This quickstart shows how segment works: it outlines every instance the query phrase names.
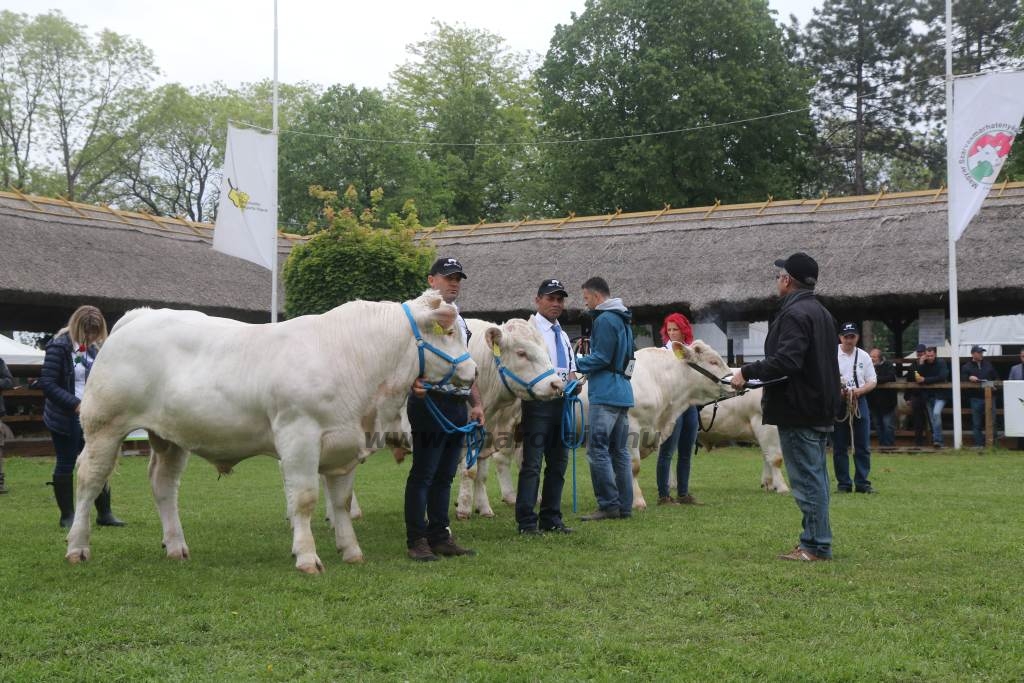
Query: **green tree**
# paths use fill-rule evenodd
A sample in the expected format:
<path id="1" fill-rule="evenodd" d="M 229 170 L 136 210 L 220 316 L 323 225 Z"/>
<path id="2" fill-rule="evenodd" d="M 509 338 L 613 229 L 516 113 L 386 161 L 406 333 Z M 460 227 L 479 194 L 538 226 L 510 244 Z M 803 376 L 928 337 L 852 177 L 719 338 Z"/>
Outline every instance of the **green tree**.
<path id="1" fill-rule="evenodd" d="M 440 220 L 452 197 L 452 193 L 441 186 L 438 171 L 415 145 L 386 142 L 408 138 L 418 126 L 414 113 L 391 102 L 378 90 L 335 85 L 316 97 L 306 98 L 295 112 L 288 131 L 281 132 L 279 178 L 280 220 L 293 230 L 304 233 L 310 221 L 316 221 L 322 210 L 323 202 L 309 193 L 308 188 L 315 184 L 341 193 L 350 185 L 355 188 L 361 201 L 368 204 L 373 189 L 382 188 L 385 196 L 377 208 L 382 215 L 400 212 L 405 200 L 414 199 L 423 221 L 434 223 Z"/>
<path id="2" fill-rule="evenodd" d="M 558 25 L 538 77 L 546 137 L 562 140 L 604 138 L 591 142 L 544 147 L 549 197 L 562 212 L 591 213 L 659 208 L 665 203 L 680 206 L 763 199 L 768 195 L 794 196 L 810 177 L 808 150 L 812 137 L 806 75 L 791 63 L 784 37 L 763 0 L 588 0 L 584 11 L 567 25 Z M 753 119 L 783 112 L 794 112 L 777 118 Z"/>
<path id="3" fill-rule="evenodd" d="M 814 91 L 814 102 L 824 126 L 819 133 L 819 157 L 823 165 L 838 162 L 845 171 L 825 180 L 831 192 L 862 194 L 879 183 L 880 178 L 869 178 L 866 173 L 865 154 L 907 161 L 922 156 L 920 129 L 928 120 L 927 102 L 928 76 L 924 51 L 925 37 L 913 30 L 919 9 L 913 0 L 826 0 L 806 27 L 801 46 L 806 62 L 818 78 Z"/>
<path id="4" fill-rule="evenodd" d="M 454 223 L 470 223 L 482 220 L 498 220 L 507 217 L 507 208 L 517 202 L 517 174 L 528 160 L 529 151 L 519 143 L 531 141 L 535 133 L 535 92 L 529 76 L 527 58 L 509 50 L 503 38 L 489 32 L 435 22 L 433 34 L 426 40 L 408 47 L 414 58 L 393 72 L 394 85 L 392 94 L 396 102 L 413 114 L 421 127 L 419 137 L 424 144 L 422 152 L 437 168 L 443 183 L 441 197 L 450 197 L 441 210 Z"/>
<path id="5" fill-rule="evenodd" d="M 0 170 L 2 187 L 29 189 L 30 167 L 42 117 L 42 101 L 46 78 L 37 54 L 39 47 L 34 43 L 38 32 L 29 30 L 30 22 L 27 16 L 4 10 L 0 15 Z"/>
<path id="6" fill-rule="evenodd" d="M 1024 7 L 1020 0 L 957 0 L 953 5 L 952 23 L 953 39 L 953 69 L 956 76 L 997 69 L 1020 68 L 1024 62 L 1024 47 L 1020 30 Z M 928 40 L 926 44 L 930 46 L 930 61 L 933 71 L 938 74 L 945 74 L 945 0 L 923 0 L 919 18 L 928 26 Z"/>
<path id="7" fill-rule="evenodd" d="M 414 203 L 408 201 L 400 214 L 392 213 L 382 220 L 378 211 L 383 198 L 383 190 L 371 191 L 369 205 L 361 205 L 358 191 L 351 185 L 340 198 L 337 192 L 311 187 L 309 193 L 323 202 L 321 229 L 307 242 L 293 248 L 284 266 L 283 275 L 286 289 L 285 310 L 289 317 L 322 313 L 348 301 L 357 299 L 402 301 L 416 296 L 423 290 L 429 268 L 434 256 L 434 248 L 417 245 L 413 238 L 419 222 Z"/>

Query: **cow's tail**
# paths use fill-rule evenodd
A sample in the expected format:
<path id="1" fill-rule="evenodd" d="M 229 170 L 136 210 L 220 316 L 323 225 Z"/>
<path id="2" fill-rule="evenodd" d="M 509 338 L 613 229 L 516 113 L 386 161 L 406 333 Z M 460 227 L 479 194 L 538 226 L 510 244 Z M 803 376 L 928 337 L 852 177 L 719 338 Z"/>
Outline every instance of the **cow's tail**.
<path id="1" fill-rule="evenodd" d="M 131 323 L 135 319 L 150 311 L 151 309 L 147 307 L 143 307 L 130 310 L 125 315 L 121 317 L 111 330 L 110 333 L 111 334 Z"/>

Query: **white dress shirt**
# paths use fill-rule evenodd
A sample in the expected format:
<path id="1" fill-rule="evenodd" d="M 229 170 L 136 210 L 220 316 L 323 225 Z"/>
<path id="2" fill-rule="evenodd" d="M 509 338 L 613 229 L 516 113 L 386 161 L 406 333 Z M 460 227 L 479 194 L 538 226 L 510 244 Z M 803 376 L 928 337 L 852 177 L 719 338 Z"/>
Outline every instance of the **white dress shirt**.
<path id="1" fill-rule="evenodd" d="M 549 356 L 558 376 L 565 382 L 568 378 L 568 373 L 576 371 L 575 360 L 570 341 L 565 331 L 561 329 L 561 340 L 569 368 L 557 368 L 557 351 L 553 329 L 554 324 L 542 316 L 536 313 L 531 316 L 531 321 L 540 332 L 547 346 Z"/>

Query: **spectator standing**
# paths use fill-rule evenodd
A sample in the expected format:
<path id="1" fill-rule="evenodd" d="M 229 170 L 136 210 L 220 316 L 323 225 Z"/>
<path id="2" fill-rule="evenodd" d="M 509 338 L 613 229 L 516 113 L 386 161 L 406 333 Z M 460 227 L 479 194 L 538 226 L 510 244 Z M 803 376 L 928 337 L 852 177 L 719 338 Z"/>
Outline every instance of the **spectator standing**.
<path id="1" fill-rule="evenodd" d="M 920 447 L 924 446 L 924 434 L 926 426 L 931 424 L 927 409 L 927 393 L 924 389 L 906 391 L 906 399 L 911 409 L 911 424 L 914 431 L 915 446 Z M 920 374 L 919 370 L 924 361 L 926 353 L 926 346 L 919 343 L 915 348 L 916 360 L 906 372 L 906 381 L 915 384 L 919 384 Z"/>
<path id="2" fill-rule="evenodd" d="M 974 445 L 980 448 L 985 446 L 984 430 L 985 416 L 985 406 L 984 391 L 981 387 L 983 382 L 999 380 L 999 376 L 991 362 L 983 358 L 986 349 L 978 345 L 974 345 L 971 349 L 971 359 L 961 367 L 961 382 L 968 382 L 966 393 L 971 411 Z"/>
<path id="3" fill-rule="evenodd" d="M 877 389 L 868 394 L 867 398 L 871 419 L 871 425 L 875 428 L 879 447 L 891 447 L 895 445 L 895 423 L 897 402 L 897 395 L 895 391 L 887 390 L 878 391 Z M 870 350 L 869 354 L 872 360 L 878 385 L 886 384 L 897 381 L 897 368 L 893 362 L 886 360 L 881 349 L 875 347 Z"/>
<path id="4" fill-rule="evenodd" d="M 877 382 L 874 367 L 869 354 L 856 346 L 859 339 L 859 328 L 855 323 L 847 322 L 840 328 L 837 358 L 841 380 L 843 407 L 840 411 L 843 419 L 839 421 L 833 434 L 833 464 L 839 493 L 848 493 L 854 490 L 859 493 L 875 493 L 868 477 L 870 473 L 870 414 L 866 395 L 875 388 Z M 852 439 L 855 479 L 850 478 L 848 453 Z"/>
<path id="5" fill-rule="evenodd" d="M 587 454 L 598 511 L 582 516 L 580 521 L 595 521 L 630 517 L 632 512 L 633 492 L 631 455 L 628 449 L 628 410 L 635 404 L 630 379 L 632 374 L 634 341 L 631 326 L 631 313 L 623 304 L 620 298 L 611 298 L 608 283 L 601 277 L 591 277 L 582 286 L 585 305 L 593 317 L 589 354 L 577 358 L 577 369 L 588 377 L 589 413 L 589 428 Z"/>
<path id="6" fill-rule="evenodd" d="M 745 365 L 733 374 L 730 384 L 739 391 L 751 379 L 787 381 L 766 385 L 762 399 L 764 422 L 778 427 L 782 451 L 794 498 L 803 515 L 800 542 L 791 552 L 778 556 L 782 560 L 815 561 L 831 559 L 833 538 L 829 517 L 829 485 L 826 461 L 826 445 L 829 433 L 833 431 L 841 397 L 840 377 L 836 349 L 836 321 L 813 294 L 819 273 L 817 261 L 805 253 L 799 251 L 786 259 L 774 261 L 780 270 L 775 279 L 781 306 L 766 336 L 764 360 Z"/>
<path id="7" fill-rule="evenodd" d="M 702 505 L 689 493 L 689 481 L 692 459 L 699 429 L 699 406 L 691 406 L 678 416 L 670 435 L 660 444 L 656 473 L 659 494 L 658 505 Z M 661 331 L 662 340 L 666 348 L 671 350 L 674 341 L 688 345 L 693 343 L 692 327 L 688 319 L 680 313 L 671 313 L 664 319 Z M 671 461 L 675 450 L 678 450 L 677 469 L 677 497 L 672 499 L 670 485 Z"/>
<path id="8" fill-rule="evenodd" d="M 944 359 L 937 358 L 937 347 L 928 345 L 925 350 L 923 361 L 918 365 L 916 382 L 924 386 L 950 382 L 950 370 Z M 927 411 L 930 417 L 932 432 L 932 444 L 937 448 L 943 448 L 942 411 L 948 401 L 949 390 L 945 389 L 932 388 L 924 390 L 927 406 Z"/>
<path id="9" fill-rule="evenodd" d="M 5 485 L 4 464 L 4 447 L 6 441 L 14 436 L 9 427 L 0 419 L 0 495 L 9 492 Z M 4 360 L 0 357 L 0 391 L 14 388 L 14 381 L 11 373 Z M 6 415 L 6 407 L 1 393 L 0 395 L 0 418 L 1 418 Z"/>

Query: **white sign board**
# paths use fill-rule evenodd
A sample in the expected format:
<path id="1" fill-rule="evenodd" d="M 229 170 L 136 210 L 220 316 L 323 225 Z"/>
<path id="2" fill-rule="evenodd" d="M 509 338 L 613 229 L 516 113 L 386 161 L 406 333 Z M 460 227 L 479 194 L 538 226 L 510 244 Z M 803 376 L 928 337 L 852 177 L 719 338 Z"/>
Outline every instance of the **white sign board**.
<path id="1" fill-rule="evenodd" d="M 940 347 L 944 345 L 945 341 L 945 313 L 944 309 L 923 309 L 919 311 L 919 332 L 918 343 L 930 346 Z"/>
<path id="2" fill-rule="evenodd" d="M 726 324 L 726 334 L 729 339 L 738 340 L 743 340 L 747 338 L 749 334 L 749 323 L 744 321 L 728 321 Z"/>
<path id="3" fill-rule="evenodd" d="M 1024 437 L 1024 381 L 1004 381 L 1003 386 L 1005 429 L 1006 436 Z"/>

